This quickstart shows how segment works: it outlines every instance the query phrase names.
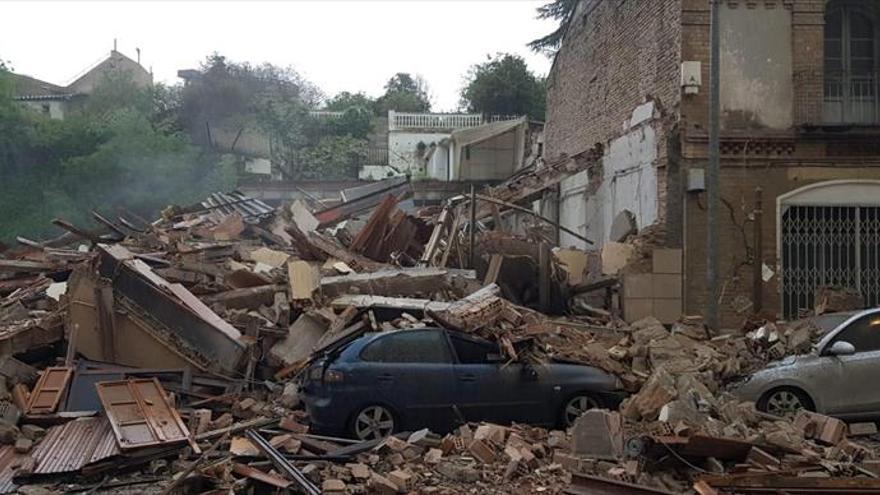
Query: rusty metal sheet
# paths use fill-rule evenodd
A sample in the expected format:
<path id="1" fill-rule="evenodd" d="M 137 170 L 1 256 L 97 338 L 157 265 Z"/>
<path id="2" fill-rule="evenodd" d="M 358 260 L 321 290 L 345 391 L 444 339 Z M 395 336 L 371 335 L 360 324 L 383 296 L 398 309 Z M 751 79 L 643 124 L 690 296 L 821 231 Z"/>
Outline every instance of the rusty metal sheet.
<path id="1" fill-rule="evenodd" d="M 611 479 L 579 474 L 573 474 L 571 485 L 563 492 L 570 495 L 675 495 L 671 492 L 667 491 L 634 484 Z"/>
<path id="2" fill-rule="evenodd" d="M 19 469 L 30 469 L 33 464 L 31 457 L 26 454 L 17 453 L 12 445 L 3 445 L 0 449 L 0 494 L 13 493 L 18 487 L 13 481 L 13 477 Z"/>
<path id="3" fill-rule="evenodd" d="M 56 411 L 62 397 L 65 393 L 73 373 L 73 368 L 69 367 L 49 367 L 43 371 L 29 399 L 26 414 L 31 415 L 50 414 Z"/>
<path id="4" fill-rule="evenodd" d="M 150 446 L 164 445 L 188 441 L 190 434 L 178 413 L 170 404 L 165 391 L 156 378 L 96 383 L 96 387 L 99 397 L 110 422 L 120 448 L 124 450 Z"/>
<path id="5" fill-rule="evenodd" d="M 700 479 L 719 492 L 725 494 L 743 494 L 760 493 L 777 494 L 782 493 L 794 495 L 807 494 L 845 494 L 868 493 L 875 494 L 880 493 L 880 479 L 862 477 L 854 478 L 835 477 L 831 478 L 804 477 L 775 473 L 745 473 L 720 476 L 705 476 Z"/>
<path id="6" fill-rule="evenodd" d="M 697 434 L 689 437 L 665 436 L 654 437 L 654 441 L 676 450 L 678 454 L 688 457 L 713 457 L 723 460 L 740 461 L 745 459 L 751 449 L 756 444 L 737 439 L 717 437 Z"/>
<path id="7" fill-rule="evenodd" d="M 87 465 L 121 453 L 116 443 L 116 439 L 108 419 L 104 417 L 78 419 L 67 423 L 49 428 L 45 436 L 32 451 L 30 455 L 34 462 L 33 474 L 50 474 L 74 472 L 78 471 Z"/>

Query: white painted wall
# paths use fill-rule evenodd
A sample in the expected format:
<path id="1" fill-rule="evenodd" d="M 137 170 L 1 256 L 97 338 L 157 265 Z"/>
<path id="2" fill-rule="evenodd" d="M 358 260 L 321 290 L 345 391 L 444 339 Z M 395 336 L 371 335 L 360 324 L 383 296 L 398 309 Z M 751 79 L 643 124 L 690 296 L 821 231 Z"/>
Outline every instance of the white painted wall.
<path id="1" fill-rule="evenodd" d="M 397 131 L 393 131 L 388 133 L 389 165 L 403 172 L 411 171 L 412 175 L 417 177 L 427 173 L 422 168 L 421 160 L 417 156 L 417 147 L 419 142 L 423 142 L 427 147 L 434 143 L 438 143 L 442 140 L 450 137 L 450 133 L 432 133 Z"/>
<path id="2" fill-rule="evenodd" d="M 656 159 L 657 147 L 656 132 L 652 126 L 653 104 L 649 103 L 635 109 L 630 120 L 624 124 L 625 134 L 609 143 L 602 161 L 602 179 L 598 187 L 591 187 L 587 170 L 562 181 L 560 188 L 560 220 L 561 224 L 589 238 L 600 248 L 609 239 L 611 226 L 616 215 L 625 210 L 633 211 L 638 229 L 652 224 L 658 220 L 658 204 L 657 173 L 653 163 Z M 560 239 L 560 246 L 587 248 L 585 243 L 563 232 Z"/>

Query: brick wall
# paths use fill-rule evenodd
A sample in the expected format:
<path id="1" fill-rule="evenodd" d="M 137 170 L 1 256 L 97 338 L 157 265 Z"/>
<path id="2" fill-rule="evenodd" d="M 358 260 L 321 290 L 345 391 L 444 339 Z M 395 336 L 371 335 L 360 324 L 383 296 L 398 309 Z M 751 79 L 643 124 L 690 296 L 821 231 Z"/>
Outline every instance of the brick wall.
<path id="1" fill-rule="evenodd" d="M 545 156 L 552 157 L 562 153 L 572 154 L 588 149 L 597 143 L 606 143 L 621 134 L 622 126 L 636 107 L 650 99 L 654 99 L 666 114 L 674 115 L 679 103 L 680 0 L 660 0 L 642 1 L 594 0 L 582 2 L 551 71 L 548 90 Z"/>
<path id="2" fill-rule="evenodd" d="M 571 155 L 586 150 L 599 143 L 606 146 L 626 132 L 624 123 L 629 121 L 636 107 L 650 101 L 654 101 L 656 119 L 650 123 L 655 132 L 656 151 L 652 166 L 657 168 L 656 194 L 659 218 L 663 218 L 667 202 L 667 136 L 676 122 L 680 95 L 680 0 L 623 1 L 613 0 L 586 0 L 580 4 L 550 74 L 547 99 L 548 111 L 545 133 L 545 156 Z M 604 173 L 593 173 L 593 177 L 602 177 Z"/>

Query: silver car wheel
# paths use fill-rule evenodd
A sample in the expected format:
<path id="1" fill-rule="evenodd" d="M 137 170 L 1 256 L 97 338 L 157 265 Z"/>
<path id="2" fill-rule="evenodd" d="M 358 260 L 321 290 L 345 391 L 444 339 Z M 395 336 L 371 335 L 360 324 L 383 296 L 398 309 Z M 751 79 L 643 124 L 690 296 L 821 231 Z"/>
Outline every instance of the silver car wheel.
<path id="1" fill-rule="evenodd" d="M 358 439 L 363 440 L 370 440 L 383 438 L 389 436 L 394 430 L 395 425 L 393 416 L 389 410 L 382 406 L 374 405 L 364 409 L 356 416 L 354 424 L 354 432 Z"/>
<path id="2" fill-rule="evenodd" d="M 598 408 L 599 404 L 596 400 L 589 396 L 581 395 L 573 398 L 567 403 L 564 412 L 565 427 L 571 427 L 574 423 L 582 414 L 591 409 Z"/>
<path id="3" fill-rule="evenodd" d="M 769 396 L 766 403 L 766 409 L 768 413 L 780 416 L 785 416 L 790 415 L 798 411 L 806 408 L 800 397 L 795 393 L 789 390 L 778 390 Z"/>

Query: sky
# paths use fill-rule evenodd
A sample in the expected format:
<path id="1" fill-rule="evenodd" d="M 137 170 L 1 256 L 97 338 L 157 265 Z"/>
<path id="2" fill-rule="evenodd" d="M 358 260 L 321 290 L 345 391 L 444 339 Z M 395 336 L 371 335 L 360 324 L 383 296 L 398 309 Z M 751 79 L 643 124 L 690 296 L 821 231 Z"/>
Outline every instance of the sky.
<path id="1" fill-rule="evenodd" d="M 315 1 L 124 1 L 31 1 L 21 2 L 0 1 L 0 17 L 7 20 L 0 32 L 0 59 L 10 62 L 15 71 L 57 84 L 66 84 L 110 53 L 115 38 L 118 50 L 136 60 L 136 47 L 141 49 L 141 64 L 154 72 L 154 80 L 171 85 L 178 82 L 177 69 L 196 68 L 206 56 L 216 51 L 235 61 L 291 66 L 330 96 L 344 90 L 379 96 L 386 81 L 396 72 L 419 74 L 428 82 L 434 111 L 455 111 L 458 107 L 460 90 L 469 67 L 500 51 L 522 55 L 535 74 L 546 75 L 552 62 L 546 56 L 529 51 L 525 43 L 553 31 L 555 22 L 535 19 L 535 10 L 544 0 L 485 1 L 481 0 Z"/>

